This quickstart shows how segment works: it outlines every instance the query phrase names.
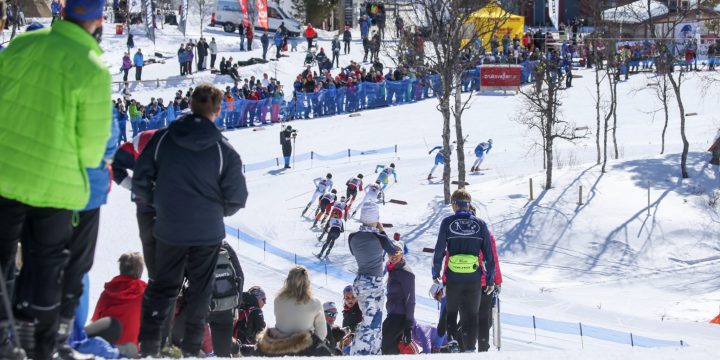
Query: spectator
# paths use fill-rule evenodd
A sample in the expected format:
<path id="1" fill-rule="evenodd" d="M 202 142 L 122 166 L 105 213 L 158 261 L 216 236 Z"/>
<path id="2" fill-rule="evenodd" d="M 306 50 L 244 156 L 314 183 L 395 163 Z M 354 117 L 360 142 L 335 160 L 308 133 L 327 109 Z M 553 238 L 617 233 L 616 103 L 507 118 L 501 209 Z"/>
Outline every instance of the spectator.
<path id="1" fill-rule="evenodd" d="M 361 38 L 364 39 L 368 38 L 370 26 L 370 22 L 368 19 L 367 15 L 362 15 L 360 19 L 359 18 L 358 23 L 360 27 L 361 34 Z"/>
<path id="2" fill-rule="evenodd" d="M 262 309 L 265 305 L 267 300 L 264 290 L 258 286 L 252 286 L 248 291 L 243 293 L 242 298 L 242 304 L 239 310 L 238 318 L 234 330 L 234 336 L 240 346 L 240 352 L 245 356 L 250 355 L 251 351 L 247 351 L 253 348 L 256 344 L 257 335 L 265 329 L 266 325 Z"/>
<path id="3" fill-rule="evenodd" d="M 123 354 L 129 355 L 136 354 L 138 350 L 138 337 L 140 326 L 142 298 L 147 284 L 141 279 L 144 266 L 143 256 L 136 252 L 122 254 L 118 260 L 120 274 L 106 283 L 95 307 L 94 313 L 91 319 L 92 323 L 102 318 L 110 317 L 119 321 L 122 326 L 122 334 L 115 343 Z"/>
<path id="4" fill-rule="evenodd" d="M 238 25 L 238 30 L 240 41 L 240 51 L 245 51 L 244 47 L 245 41 L 245 28 L 243 22 L 240 22 Z"/>
<path id="5" fill-rule="evenodd" d="M 263 53 L 262 60 L 266 60 L 267 51 L 270 44 L 267 30 L 265 30 L 261 36 L 261 42 Z"/>
<path id="6" fill-rule="evenodd" d="M 215 63 L 217 56 L 218 51 L 217 48 L 217 44 L 213 36 L 209 45 L 210 57 L 211 57 L 210 64 L 211 69 L 215 69 Z"/>
<path id="7" fill-rule="evenodd" d="M 350 43 L 352 39 L 351 31 L 350 30 L 350 26 L 347 24 L 345 24 L 344 32 L 343 32 L 344 52 L 347 55 L 350 51 Z"/>
<path id="8" fill-rule="evenodd" d="M 133 190 L 155 208 L 158 215 L 153 231 L 157 253 L 164 255 L 156 258 L 157 276 L 149 285 L 143 299 L 143 315 L 139 337 L 142 356 L 159 356 L 163 323 L 171 311 L 172 301 L 177 295 L 182 285 L 183 273 L 189 280 L 187 301 L 188 311 L 181 350 L 185 356 L 200 356 L 203 332 L 210 305 L 213 275 L 221 242 L 225 235 L 223 217 L 231 215 L 246 205 L 247 193 L 240 157 L 224 138 L 213 122 L 220 112 L 222 92 L 210 84 L 199 85 L 191 94 L 191 113 L 176 120 L 167 128 L 156 132 L 138 159 L 133 177 Z M 199 195 L 209 193 L 218 195 L 212 198 Z M 216 147 L 218 151 L 207 151 Z"/>
<path id="9" fill-rule="evenodd" d="M 276 60 L 279 60 L 281 56 L 281 51 L 283 48 L 284 43 L 284 39 L 285 39 L 281 33 L 282 32 L 276 32 L 274 36 L 274 37 L 273 41 L 276 48 Z"/>
<path id="10" fill-rule="evenodd" d="M 333 354 L 324 343 L 327 336 L 327 328 L 324 316 L 322 304 L 317 298 L 313 298 L 308 271 L 304 266 L 297 266 L 291 269 L 283 287 L 278 294 L 274 302 L 274 309 L 276 321 L 276 326 L 267 330 L 258 336 L 258 353 L 262 356 L 329 356 Z"/>
<path id="11" fill-rule="evenodd" d="M 184 44 L 181 43 L 179 48 L 177 52 L 179 65 L 180 65 L 180 75 L 182 76 L 186 75 L 187 53 Z"/>
<path id="12" fill-rule="evenodd" d="M 135 73 L 136 80 L 139 81 L 143 79 L 141 79 L 142 73 L 142 69 L 144 65 L 144 57 L 142 53 L 140 47 L 135 54 L 133 58 L 133 62 L 135 67 L 136 72 Z"/>
<path id="13" fill-rule="evenodd" d="M 191 75 L 192 75 L 192 67 L 194 56 L 193 48 L 192 43 L 188 43 L 186 47 L 186 61 L 185 65 L 186 69 L 186 74 Z"/>
<path id="14" fill-rule="evenodd" d="M 322 304 L 326 323 L 327 327 L 327 334 L 325 342 L 334 355 L 342 355 L 342 351 L 338 347 L 339 343 L 343 340 L 344 336 L 336 338 L 337 331 L 333 330 L 340 328 L 334 324 L 338 314 L 338 310 L 334 302 L 326 302 Z"/>
<path id="15" fill-rule="evenodd" d="M 357 325 L 361 323 L 363 318 L 363 315 L 356 298 L 354 294 L 353 287 L 352 285 L 347 285 L 343 290 L 343 312 L 342 310 L 343 317 L 342 326 L 345 328 L 349 328 L 351 332 L 355 332 Z"/>
<path id="16" fill-rule="evenodd" d="M 248 51 L 252 51 L 253 42 L 254 38 L 254 30 L 252 24 L 245 29 L 245 33 L 247 40 L 247 49 Z"/>
<path id="17" fill-rule="evenodd" d="M 341 48 L 340 42 L 337 35 L 333 38 L 332 45 L 332 59 L 331 64 L 336 64 L 335 67 L 336 65 L 339 69 L 339 64 L 340 46 Z"/>
<path id="18" fill-rule="evenodd" d="M 228 243 L 223 241 L 215 268 L 215 275 L 212 299 L 210 305 L 210 313 L 208 317 L 212 338 L 213 351 L 217 357 L 222 357 L 227 358 L 231 356 L 231 351 L 233 339 L 233 330 L 235 310 L 240 306 L 244 281 L 244 275 L 236 253 Z"/>
<path id="19" fill-rule="evenodd" d="M 297 134 L 296 130 L 294 130 L 289 124 L 280 134 L 280 143 L 281 143 L 285 166 L 286 169 L 290 168 L 290 157 L 292 154 L 292 140 L 294 140 Z"/>
<path id="20" fill-rule="evenodd" d="M 405 247 L 401 241 L 393 243 L 397 251 L 390 255 L 387 269 L 389 274 L 387 288 L 387 300 L 386 307 L 388 314 L 382 326 L 382 355 L 395 355 L 399 354 L 399 350 L 398 346 L 400 342 L 409 343 L 412 341 L 412 333 L 414 322 L 415 300 L 415 276 L 405 261 L 403 251 Z"/>
<path id="21" fill-rule="evenodd" d="M 127 82 L 129 71 L 132 67 L 132 63 L 128 52 L 126 52 L 123 57 L 122 60 L 122 64 L 121 68 L 123 72 L 123 82 Z"/>
<path id="22" fill-rule="evenodd" d="M 377 204 L 373 202 L 362 203 L 360 220 L 361 224 L 358 232 L 353 233 L 347 238 L 351 254 L 356 258 L 358 268 L 356 277 L 353 284 L 353 289 L 362 312 L 363 320 L 358 326 L 350 350 L 350 355 L 379 355 L 381 351 L 381 330 L 380 325 L 382 317 L 382 311 L 381 306 L 384 301 L 383 276 L 383 259 L 385 252 L 392 254 L 396 252 L 395 248 L 385 233 L 379 217 L 379 210 Z"/>
<path id="23" fill-rule="evenodd" d="M 103 160 L 112 125 L 110 74 L 100 59 L 101 49 L 93 35 L 103 22 L 103 2 L 88 2 L 80 0 L 67 0 L 63 20 L 56 20 L 51 31 L 36 31 L 16 38 L 0 56 L 0 117 L 0 134 L 4 135 L 0 147 L 0 187 L 0 268 L 9 270 L 14 262 L 18 243 L 22 242 L 25 263 L 20 274 L 20 279 L 35 279 L 16 283 L 13 309 L 17 326 L 17 339 L 29 358 L 44 360 L 52 358 L 57 345 L 59 314 L 57 303 L 62 295 L 63 287 L 58 285 L 69 257 L 67 250 L 71 240 L 73 211 L 86 207 L 90 194 L 86 168 L 95 167 Z M 10 324 L 4 306 L 0 311 L 0 340 L 6 341 Z M 20 352 L 4 341 L 0 347 L 0 357 L 7 358 Z M 32 105 L 39 95 L 46 102 L 44 106 Z M 22 127 L 6 119 L 22 119 Z M 28 146 L 27 140 L 32 138 L 33 146 Z M 9 281 L 15 278 L 4 273 Z M 49 67 L 58 70 L 48 72 Z M 28 58 L 37 59 L 31 63 Z"/>
<path id="24" fill-rule="evenodd" d="M 220 61 L 219 69 L 221 75 L 227 75 L 228 73 L 228 68 L 226 62 L 226 60 L 223 56 Z"/>
<path id="25" fill-rule="evenodd" d="M 128 30 L 128 36 L 126 44 L 128 49 L 128 53 L 130 52 L 133 47 L 134 49 L 134 36 Z"/>
<path id="26" fill-rule="evenodd" d="M 198 56 L 197 61 L 197 68 L 198 72 L 204 70 L 205 64 L 205 59 L 207 55 L 208 48 L 204 38 L 200 38 L 200 39 L 197 44 L 197 52 Z"/>
<path id="27" fill-rule="evenodd" d="M 291 37 L 290 40 L 291 47 L 290 51 L 293 52 L 297 52 L 297 49 L 298 41 L 296 37 Z"/>
<path id="28" fill-rule="evenodd" d="M 305 36 L 307 41 L 307 49 L 309 52 L 313 45 L 313 40 L 317 37 L 317 33 L 313 27 L 311 23 L 308 23 L 304 33 Z"/>
<path id="29" fill-rule="evenodd" d="M 318 70 L 321 74 L 322 72 L 322 65 L 327 58 L 327 56 L 325 52 L 324 53 L 324 48 L 320 48 L 320 50 L 317 54 L 315 58 L 317 62 L 318 66 Z"/>

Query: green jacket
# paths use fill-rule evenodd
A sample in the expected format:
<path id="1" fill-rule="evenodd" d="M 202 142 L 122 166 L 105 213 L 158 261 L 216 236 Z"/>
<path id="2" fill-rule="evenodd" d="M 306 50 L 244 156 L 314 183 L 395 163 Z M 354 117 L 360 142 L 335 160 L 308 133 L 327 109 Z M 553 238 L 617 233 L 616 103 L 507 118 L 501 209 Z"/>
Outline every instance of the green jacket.
<path id="1" fill-rule="evenodd" d="M 132 122 L 133 121 L 134 121 L 142 115 L 138 109 L 137 105 L 134 103 L 132 103 L 129 107 L 128 112 Z"/>
<path id="2" fill-rule="evenodd" d="M 88 201 L 90 192 L 86 168 L 95 168 L 100 164 L 110 133 L 112 111 L 111 98 L 111 78 L 106 65 L 99 59 L 102 52 L 95 39 L 82 28 L 68 21 L 56 21 L 52 27 L 24 34 L 14 39 L 6 50 L 0 53 L 0 196 L 32 206 L 68 209 L 82 209 Z"/>

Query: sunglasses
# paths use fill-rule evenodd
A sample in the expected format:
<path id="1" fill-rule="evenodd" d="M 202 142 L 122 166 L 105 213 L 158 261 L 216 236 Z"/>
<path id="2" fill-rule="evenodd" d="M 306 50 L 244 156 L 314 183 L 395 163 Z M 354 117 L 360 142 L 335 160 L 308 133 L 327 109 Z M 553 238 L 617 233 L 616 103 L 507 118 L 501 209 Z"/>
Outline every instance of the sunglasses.
<path id="1" fill-rule="evenodd" d="M 335 317 L 337 316 L 337 312 L 325 311 L 325 315 L 331 317 Z"/>

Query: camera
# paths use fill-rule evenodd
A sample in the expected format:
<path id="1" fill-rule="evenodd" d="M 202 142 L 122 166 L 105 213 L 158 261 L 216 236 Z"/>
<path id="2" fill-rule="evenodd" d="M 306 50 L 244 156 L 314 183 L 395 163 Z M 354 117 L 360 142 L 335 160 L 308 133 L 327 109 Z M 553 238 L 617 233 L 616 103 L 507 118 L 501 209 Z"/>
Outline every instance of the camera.
<path id="1" fill-rule="evenodd" d="M 290 136 L 294 138 L 296 137 L 298 132 L 296 131 L 298 130 L 293 130 L 290 134 Z"/>

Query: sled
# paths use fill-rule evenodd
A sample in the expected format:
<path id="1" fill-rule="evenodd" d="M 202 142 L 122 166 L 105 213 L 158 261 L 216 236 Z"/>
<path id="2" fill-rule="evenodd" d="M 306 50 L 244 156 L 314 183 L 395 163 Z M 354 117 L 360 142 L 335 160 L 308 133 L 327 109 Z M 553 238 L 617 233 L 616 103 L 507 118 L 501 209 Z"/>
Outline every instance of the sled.
<path id="1" fill-rule="evenodd" d="M 493 345 L 497 348 L 498 352 L 501 348 L 501 333 L 500 310 L 500 299 L 496 292 L 493 295 L 492 320 L 493 334 Z"/>
<path id="2" fill-rule="evenodd" d="M 692 113 L 687 113 L 685 116 L 687 117 L 696 116 L 699 114 L 695 112 L 690 112 Z"/>
<path id="3" fill-rule="evenodd" d="M 456 181 L 451 181 L 451 184 L 456 185 L 460 185 L 462 184 L 464 186 L 468 186 L 471 184 L 467 182 L 460 183 L 462 182 Z"/>
<path id="4" fill-rule="evenodd" d="M 393 226 L 393 224 L 389 223 L 382 223 L 382 226 L 385 228 L 392 228 Z"/>
<path id="5" fill-rule="evenodd" d="M 406 201 L 394 199 L 391 199 L 387 202 L 390 203 L 402 205 L 407 205 L 408 203 Z"/>

